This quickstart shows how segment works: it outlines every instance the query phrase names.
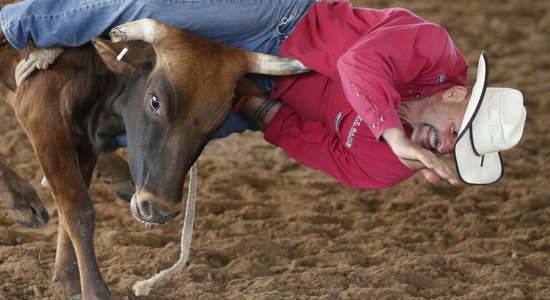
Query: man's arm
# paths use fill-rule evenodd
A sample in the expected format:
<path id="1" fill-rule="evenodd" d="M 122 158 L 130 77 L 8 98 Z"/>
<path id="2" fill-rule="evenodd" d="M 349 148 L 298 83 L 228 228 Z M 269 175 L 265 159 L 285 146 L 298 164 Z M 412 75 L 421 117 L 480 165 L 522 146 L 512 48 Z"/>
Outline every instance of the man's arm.
<path id="1" fill-rule="evenodd" d="M 369 135 L 361 146 L 357 140 L 353 149 L 345 147 L 344 142 L 322 122 L 307 120 L 298 115 L 292 108 L 277 101 L 271 101 L 263 97 L 250 97 L 240 111 L 249 118 L 254 120 L 265 133 L 264 138 L 272 144 L 279 147 L 299 162 L 314 169 L 320 170 L 346 185 L 354 188 L 371 189 L 378 189 L 392 187 L 409 178 L 415 172 L 402 165 L 385 143 L 380 143 Z"/>
<path id="2" fill-rule="evenodd" d="M 376 169 L 372 165 L 366 166 L 359 166 L 356 159 L 344 158 L 347 151 L 342 147 L 338 147 L 339 141 L 335 138 L 331 141 L 326 140 L 333 135 L 324 125 L 318 122 L 311 122 L 305 127 L 300 121 L 296 127 L 300 124 L 300 128 L 296 128 L 297 133 L 295 137 L 288 135 L 286 139 L 292 139 L 291 146 L 280 145 L 289 155 L 308 166 L 325 172 L 345 184 L 352 187 L 385 188 L 396 184 L 408 178 L 411 174 L 406 174 L 392 178 L 385 177 L 380 174 L 370 176 L 368 180 L 357 179 L 364 176 L 359 174 L 365 171 L 364 167 L 372 169 L 366 172 L 376 173 Z M 427 180 L 433 184 L 439 183 L 440 177 L 454 185 L 458 185 L 458 180 L 446 165 L 432 153 L 411 141 L 400 128 L 389 128 L 384 131 L 382 136 L 403 165 L 410 169 L 420 171 Z M 283 105 L 278 101 L 270 101 L 262 96 L 253 96 L 248 98 L 246 102 L 241 109 L 241 113 L 257 124 L 262 131 L 266 129 Z M 305 130 L 316 131 L 312 134 L 300 132 Z M 367 183 L 367 181 L 375 182 L 379 180 L 384 181 L 376 184 Z M 353 168 L 362 170 L 354 174 Z M 399 167 L 395 165 L 392 169 L 397 171 Z"/>

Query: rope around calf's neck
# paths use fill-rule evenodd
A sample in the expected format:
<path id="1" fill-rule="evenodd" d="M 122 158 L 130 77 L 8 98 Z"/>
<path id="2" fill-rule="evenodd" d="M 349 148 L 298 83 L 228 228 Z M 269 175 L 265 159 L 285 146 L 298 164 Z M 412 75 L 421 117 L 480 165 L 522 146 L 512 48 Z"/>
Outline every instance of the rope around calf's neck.
<path id="1" fill-rule="evenodd" d="M 160 272 L 148 279 L 136 282 L 133 286 L 133 289 L 136 296 L 147 296 L 156 283 L 171 276 L 183 268 L 189 256 L 189 252 L 193 228 L 195 208 L 197 177 L 197 162 L 195 162 L 190 171 L 190 175 L 187 204 L 182 232 L 180 258 L 173 266 Z"/>
<path id="2" fill-rule="evenodd" d="M 20 61 L 16 67 L 15 71 L 15 75 L 16 85 L 18 86 L 33 72 L 37 69 L 47 69 L 63 52 L 63 48 L 57 47 L 52 48 L 37 48 L 32 51 L 26 58 Z"/>

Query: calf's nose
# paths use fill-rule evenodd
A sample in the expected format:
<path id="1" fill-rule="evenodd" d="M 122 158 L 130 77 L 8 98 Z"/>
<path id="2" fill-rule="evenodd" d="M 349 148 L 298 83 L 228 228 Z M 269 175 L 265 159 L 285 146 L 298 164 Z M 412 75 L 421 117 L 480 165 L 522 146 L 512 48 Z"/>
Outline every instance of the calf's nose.
<path id="1" fill-rule="evenodd" d="M 180 210 L 173 211 L 169 211 L 162 209 L 157 205 L 155 204 L 155 200 L 150 193 L 140 193 L 138 192 L 133 195 L 131 202 L 131 207 L 133 215 L 139 220 L 146 223 L 157 224 L 164 224 L 169 222 L 175 218 L 180 212 Z"/>

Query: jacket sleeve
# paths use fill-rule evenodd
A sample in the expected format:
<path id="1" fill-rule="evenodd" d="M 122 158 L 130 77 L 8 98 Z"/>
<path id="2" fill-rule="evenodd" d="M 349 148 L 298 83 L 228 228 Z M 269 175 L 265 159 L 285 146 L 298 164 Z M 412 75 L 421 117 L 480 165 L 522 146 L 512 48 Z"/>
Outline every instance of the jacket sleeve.
<path id="1" fill-rule="evenodd" d="M 290 156 L 306 166 L 319 170 L 331 176 L 340 182 L 352 188 L 371 189 L 381 189 L 395 186 L 415 173 L 401 164 L 386 144 L 378 142 L 374 137 L 353 148 L 358 149 L 363 153 L 355 153 L 345 146 L 341 138 L 330 130 L 327 125 L 320 122 L 303 119 L 287 105 L 283 105 L 265 130 L 264 137 L 270 143 L 281 148 Z"/>
<path id="2" fill-rule="evenodd" d="M 441 52 L 447 40 L 447 33 L 437 26 L 425 24 L 421 25 L 411 25 L 405 28 L 397 27 L 389 27 L 384 30 L 375 31 L 365 35 L 361 38 L 344 54 L 338 59 L 337 68 L 346 98 L 355 110 L 369 126 L 374 136 L 379 139 L 386 128 L 403 128 L 396 110 L 401 102 L 401 96 L 396 87 L 405 86 L 415 81 L 424 85 L 432 82 L 418 82 L 418 80 L 426 77 L 425 73 L 431 68 L 431 64 L 435 64 L 441 56 Z"/>

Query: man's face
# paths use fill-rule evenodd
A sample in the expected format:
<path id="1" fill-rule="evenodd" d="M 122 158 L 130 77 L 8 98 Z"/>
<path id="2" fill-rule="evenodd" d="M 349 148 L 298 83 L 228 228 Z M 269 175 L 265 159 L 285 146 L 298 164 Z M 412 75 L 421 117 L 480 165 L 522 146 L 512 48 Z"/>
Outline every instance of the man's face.
<path id="1" fill-rule="evenodd" d="M 448 157 L 453 157 L 454 148 L 469 97 L 468 90 L 464 87 L 454 87 L 443 92 L 435 94 L 433 99 L 427 102 L 419 112 L 416 122 L 414 124 L 413 132 L 411 136 L 412 141 L 429 150 L 436 154 L 442 155 Z"/>

